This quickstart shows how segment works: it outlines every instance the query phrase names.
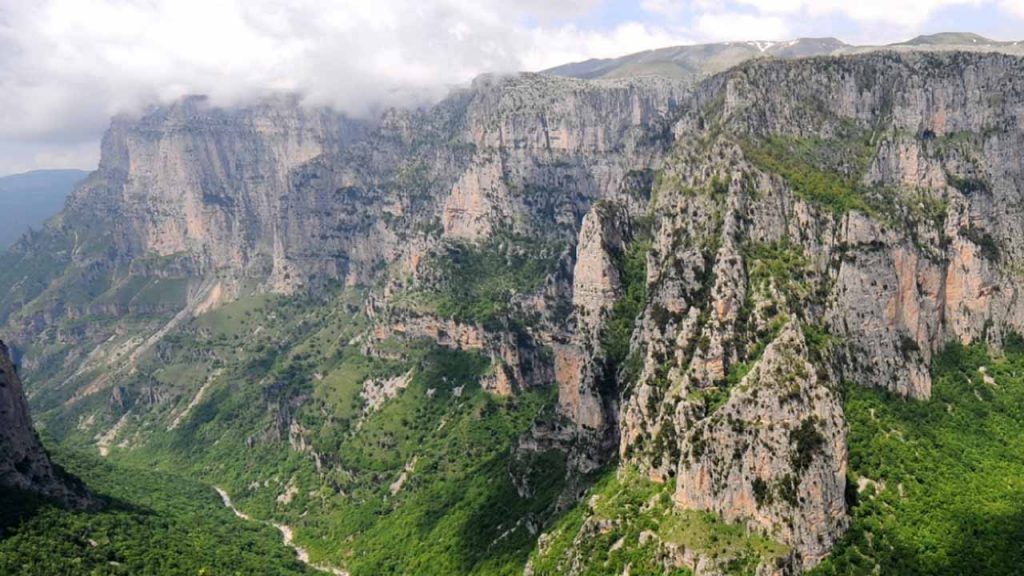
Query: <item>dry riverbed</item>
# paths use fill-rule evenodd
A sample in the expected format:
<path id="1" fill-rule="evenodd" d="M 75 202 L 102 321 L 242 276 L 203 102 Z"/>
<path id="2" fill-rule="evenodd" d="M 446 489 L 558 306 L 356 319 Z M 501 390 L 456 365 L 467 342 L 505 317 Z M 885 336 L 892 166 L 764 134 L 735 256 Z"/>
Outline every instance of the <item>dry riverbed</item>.
<path id="1" fill-rule="evenodd" d="M 229 508 L 238 518 L 248 521 L 255 521 L 273 526 L 281 533 L 283 542 L 287 546 L 294 550 L 299 560 L 305 564 L 316 570 L 338 576 L 348 576 L 347 572 L 338 568 L 325 565 L 312 563 L 308 551 L 294 543 L 294 532 L 290 526 L 273 522 L 268 522 L 254 519 L 250 516 L 235 507 L 228 493 L 220 487 L 214 486 L 214 488 L 219 495 L 225 507 Z"/>

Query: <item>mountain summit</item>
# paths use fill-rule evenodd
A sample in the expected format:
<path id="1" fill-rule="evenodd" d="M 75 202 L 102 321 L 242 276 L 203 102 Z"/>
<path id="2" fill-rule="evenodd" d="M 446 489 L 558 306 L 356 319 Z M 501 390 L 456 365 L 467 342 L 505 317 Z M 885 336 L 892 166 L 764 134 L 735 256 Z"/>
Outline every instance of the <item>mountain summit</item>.
<path id="1" fill-rule="evenodd" d="M 834 38 L 802 38 L 789 41 L 731 42 L 673 47 L 647 51 L 616 58 L 590 60 L 558 66 L 544 71 L 547 74 L 588 79 L 646 76 L 662 76 L 692 81 L 720 72 L 746 61 L 763 58 L 777 58 L 786 59 L 870 52 L 884 50 L 959 50 L 1004 52 L 1019 55 L 1024 54 L 1024 48 L 1018 43 L 994 41 L 975 34 L 950 32 L 917 37 L 909 41 L 883 46 L 853 46 Z"/>

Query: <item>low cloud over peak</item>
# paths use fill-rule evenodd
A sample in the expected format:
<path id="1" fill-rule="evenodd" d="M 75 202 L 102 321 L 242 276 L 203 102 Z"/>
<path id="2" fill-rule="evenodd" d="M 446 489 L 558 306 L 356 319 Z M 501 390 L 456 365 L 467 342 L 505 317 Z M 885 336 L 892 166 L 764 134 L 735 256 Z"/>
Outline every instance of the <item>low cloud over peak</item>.
<path id="1" fill-rule="evenodd" d="M 310 104 L 329 105 L 353 115 L 366 115 L 384 106 L 418 104 L 440 99 L 451 85 L 463 84 L 480 73 L 538 69 L 592 57 L 609 57 L 669 45 L 726 39 L 777 39 L 800 32 L 788 18 L 824 14 L 820 6 L 836 2 L 753 0 L 713 3 L 702 0 L 646 0 L 640 4 L 621 0 L 295 0 L 40 0 L 0 3 L 0 174 L 45 166 L 90 167 L 95 164 L 99 136 L 111 115 L 201 92 L 215 104 L 229 104 L 280 92 L 297 92 Z M 914 8 L 961 4 L 1014 4 L 1004 0 L 888 0 Z"/>

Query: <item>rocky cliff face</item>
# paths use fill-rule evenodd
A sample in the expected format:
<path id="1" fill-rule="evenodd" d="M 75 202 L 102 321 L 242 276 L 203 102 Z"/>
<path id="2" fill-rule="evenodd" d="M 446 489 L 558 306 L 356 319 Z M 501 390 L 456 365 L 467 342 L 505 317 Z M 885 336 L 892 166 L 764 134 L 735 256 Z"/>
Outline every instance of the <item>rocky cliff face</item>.
<path id="1" fill-rule="evenodd" d="M 614 385 L 615 375 L 603 348 L 602 334 L 614 304 L 624 295 L 621 277 L 621 259 L 632 234 L 628 214 L 622 204 L 598 203 L 584 216 L 578 240 L 572 292 L 574 333 L 569 341 L 555 348 L 555 377 L 558 388 L 560 412 L 571 422 L 573 443 L 572 458 L 578 471 L 590 472 L 606 462 L 617 440 L 618 400 Z"/>
<path id="2" fill-rule="evenodd" d="M 644 466 L 653 478 L 676 482 L 676 501 L 682 506 L 708 510 L 766 531 L 793 547 L 805 568 L 818 563 L 844 528 L 845 422 L 835 395 L 841 382 L 886 388 L 908 397 L 927 398 L 931 391 L 930 356 L 949 341 L 994 343 L 1022 329 L 1014 264 L 1020 258 L 1019 236 L 1005 231 L 1020 227 L 1021 214 L 995 206 L 1019 201 L 1022 192 L 1019 58 L 957 54 L 878 55 L 864 57 L 750 64 L 705 83 L 675 132 L 680 143 L 656 190 L 657 233 L 648 261 L 649 302 L 633 338 L 644 369 L 623 398 L 621 455 Z M 993 101 L 987 96 L 994 90 L 1007 96 Z"/>
<path id="3" fill-rule="evenodd" d="M 638 207 L 666 143 L 668 120 L 684 91 L 680 83 L 656 79 L 626 80 L 596 83 L 526 74 L 503 78 L 484 77 L 430 109 L 388 112 L 374 122 L 350 120 L 328 110 L 309 109 L 286 97 L 231 111 L 211 107 L 201 98 L 190 98 L 135 118 L 116 118 L 104 139 L 101 167 L 74 193 L 61 219 L 5 256 L 12 266 L 0 281 L 10 296 L 0 315 L 22 342 L 52 343 L 26 360 L 37 373 L 44 364 L 63 381 L 89 378 L 71 398 L 108 391 L 110 380 L 99 373 L 134 373 L 136 360 L 172 329 L 197 314 L 252 292 L 291 293 L 338 284 L 368 285 L 387 275 L 390 293 L 419 288 L 430 274 L 420 264 L 444 258 L 450 247 L 510 236 L 551 242 L 567 253 L 583 216 L 592 204 L 607 197 Z M 486 351 L 495 358 L 494 388 L 507 391 L 531 385 L 553 368 L 529 369 L 531 353 L 509 346 L 509 333 L 486 334 Z M 373 299 L 395 313 L 375 315 L 385 332 L 424 315 L 385 297 Z M 562 277 L 518 307 L 548 315 L 567 281 Z M 562 327 L 553 327 L 529 339 L 533 348 L 544 346 Z M 449 322 L 429 311 L 426 325 Z M 23 278 L 16 270 L 44 271 Z M 141 322 L 125 329 L 126 315 Z"/>
<path id="4" fill-rule="evenodd" d="M 394 359 L 393 342 L 422 341 L 485 356 L 484 390 L 506 396 L 554 384 L 559 401 L 516 446 L 516 459 L 557 450 L 575 481 L 599 470 L 618 452 L 621 464 L 670 489 L 676 507 L 706 511 L 784 544 L 794 565 L 806 569 L 820 562 L 845 529 L 846 426 L 840 401 L 842 385 L 876 386 L 913 399 L 929 398 L 931 357 L 947 342 L 987 342 L 997 347 L 1012 333 L 1024 331 L 1019 274 L 1023 256 L 1024 62 L 1004 54 L 906 52 L 747 63 L 693 86 L 657 78 L 589 81 L 533 75 L 485 77 L 430 109 L 390 112 L 371 124 L 284 100 L 232 111 L 212 109 L 196 98 L 113 125 L 104 143 L 101 168 L 75 193 L 62 222 L 11 252 L 24 263 L 49 252 L 60 255 L 53 276 L 1 275 L 0 280 L 27 305 L 9 313 L 19 335 L 43 350 L 90 357 L 88 370 L 64 368 L 40 383 L 64 408 L 102 392 L 112 397 L 74 425 L 97 438 L 127 414 L 119 382 L 150 387 L 133 420 L 173 413 L 156 377 L 125 378 L 144 354 L 170 353 L 159 344 L 182 323 L 243 293 L 297 293 L 338 283 L 366 287 L 359 308 L 368 325 L 331 346 L 356 348 L 368 359 Z M 186 281 L 176 302 L 118 297 L 132 278 Z M 384 404 L 415 387 L 403 371 L 365 380 L 390 391 L 352 395 Z M 613 319 L 625 336 L 620 358 L 609 351 L 609 325 L 627 295 L 636 298 L 637 316 Z M 314 394 L 274 399 L 279 429 L 299 430 L 291 419 Z M 642 247 L 640 290 L 627 291 L 623 257 Z M 125 310 L 149 311 L 159 318 L 122 327 Z M 718 565 L 690 549 L 685 563 L 715 573 Z M 508 466 L 521 496 L 535 493 L 522 470 Z M 118 322 L 70 325 L 66 319 L 105 316 Z M 79 278 L 100 279 L 83 297 Z M 332 463 L 318 448 L 317 473 Z M 71 307 L 73 295 L 94 307 Z M 644 533 L 644 546 L 663 537 Z"/>
<path id="5" fill-rule="evenodd" d="M 297 235 L 289 210 L 292 172 L 314 159 L 336 151 L 359 137 L 364 127 L 326 110 L 307 110 L 288 98 L 238 110 L 213 109 L 203 98 L 193 97 L 135 118 L 116 117 L 104 139 L 98 175 L 75 193 L 69 208 L 93 215 L 110 225 L 118 253 L 128 256 L 187 257 L 198 275 L 224 270 L 238 274 L 269 276 L 272 287 L 284 290 L 291 286 L 290 251 Z"/>
<path id="6" fill-rule="evenodd" d="M 845 528 L 846 430 L 837 392 L 819 379 L 810 360 L 802 331 L 794 322 L 786 325 L 715 413 L 694 423 L 685 418 L 675 424 L 682 439 L 675 500 L 680 507 L 715 511 L 726 520 L 748 524 L 752 531 L 768 533 L 796 548 L 803 566 L 814 566 L 824 558 Z"/>
<path id="7" fill-rule="evenodd" d="M 13 489 L 36 493 L 74 507 L 86 507 L 89 503 L 89 498 L 84 489 L 77 480 L 65 474 L 54 466 L 40 442 L 33 426 L 21 382 L 6 345 L 0 342 L 0 488 Z"/>
<path id="8" fill-rule="evenodd" d="M 658 147 L 649 141 L 649 126 L 663 122 L 683 91 L 677 83 L 655 79 L 596 84 L 524 74 L 507 78 L 483 78 L 429 110 L 391 112 L 375 123 L 351 120 L 325 109 L 308 109 L 294 99 L 282 98 L 235 110 L 215 109 L 197 96 L 135 118 L 116 118 L 104 139 L 100 169 L 73 197 L 68 210 L 108 223 L 118 254 L 125 257 L 185 258 L 196 275 L 226 274 L 263 280 L 271 291 L 288 292 L 300 286 L 332 280 L 365 282 L 379 263 L 399 258 L 405 240 L 440 220 L 444 238 L 480 241 L 500 228 L 527 235 L 554 224 L 573 230 L 589 202 L 619 194 L 628 172 L 648 168 Z"/>
<path id="9" fill-rule="evenodd" d="M 841 123 L 851 122 L 871 132 L 860 172 L 850 174 L 865 195 L 868 215 L 850 213 L 837 222 L 840 246 L 858 247 L 853 257 L 843 258 L 838 272 L 837 297 L 831 305 L 830 324 L 835 331 L 852 339 L 861 352 L 853 352 L 849 369 L 858 371 L 858 381 L 892 387 L 910 395 L 927 396 L 929 389 L 925 368 L 933 350 L 952 339 L 967 343 L 981 339 L 997 343 L 1008 330 L 1020 330 L 1022 318 L 1017 298 L 1018 283 L 1010 269 L 1021 254 L 1020 228 L 1022 215 L 1004 207 L 1020 198 L 1022 181 L 1020 145 L 1023 137 L 1020 111 L 1020 58 L 961 54 L 933 55 L 918 54 L 838 60 L 839 70 L 821 76 L 822 84 L 805 83 L 799 94 L 779 90 L 778 97 L 789 102 L 808 99 L 826 106 L 817 125 L 796 123 L 796 110 L 773 97 L 755 102 L 730 98 L 731 87 L 725 87 L 726 114 L 751 121 L 748 111 L 758 110 L 755 130 L 760 134 L 781 134 L 798 138 L 840 138 Z M 751 76 L 761 82 L 789 82 L 811 72 L 810 67 L 772 70 L 751 69 Z M 901 367 L 897 352 L 905 352 L 909 366 Z M 994 90 L 1007 96 L 993 101 L 988 95 Z"/>

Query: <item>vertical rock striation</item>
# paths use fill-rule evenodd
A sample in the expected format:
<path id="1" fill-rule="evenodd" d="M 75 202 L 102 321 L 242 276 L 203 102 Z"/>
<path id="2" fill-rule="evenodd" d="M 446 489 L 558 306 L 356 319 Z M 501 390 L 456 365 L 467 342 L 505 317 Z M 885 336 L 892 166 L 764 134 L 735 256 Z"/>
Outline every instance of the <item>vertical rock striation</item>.
<path id="1" fill-rule="evenodd" d="M 672 487 L 677 506 L 709 511 L 789 545 L 803 569 L 819 563 L 845 528 L 846 434 L 839 387 L 848 383 L 881 388 L 915 399 L 930 397 L 932 356 L 948 342 L 1000 344 L 1024 327 L 1020 280 L 1024 254 L 1024 60 L 1004 54 L 917 52 L 908 50 L 850 56 L 749 62 L 695 85 L 654 78 L 589 81 L 532 74 L 482 78 L 431 108 L 387 112 L 377 122 L 357 121 L 286 98 L 226 111 L 194 98 L 111 124 L 99 169 L 73 196 L 61 221 L 13 249 L 14 258 L 58 254 L 52 276 L 0 278 L 25 306 L 23 314 L 0 308 L 27 340 L 52 338 L 80 277 L 181 277 L 218 288 L 210 307 L 250 284 L 258 291 L 288 292 L 336 283 L 367 286 L 365 353 L 385 355 L 381 341 L 427 337 L 442 346 L 483 351 L 492 358 L 486 389 L 505 396 L 533 386 L 558 385 L 558 412 L 519 447 L 565 451 L 574 473 L 593 473 L 618 453 L 623 462 Z M 440 311 L 438 260 L 457 253 L 498 267 L 541 252 L 555 262 L 529 287 L 502 276 L 513 294 L 478 317 Z M 627 371 L 610 365 L 602 333 L 624 290 L 620 260 L 633 235 L 649 223 L 652 241 L 646 257 L 645 299 L 632 333 Z M 46 486 L 53 474 L 33 435 L 10 439 L 10 483 Z M 82 356 L 87 342 L 112 342 L 111 335 L 69 331 L 58 336 Z M 5 413 L 30 432 L 20 390 Z M 171 329 L 166 325 L 133 340 L 154 343 Z M 116 317 L 123 310 L 111 304 L 87 311 Z M 139 348 L 96 357 L 137 359 Z M 103 390 L 104 380 L 76 392 L 76 398 Z M 17 374 L 5 364 L 5 389 L 13 389 Z M 97 295 L 117 284 L 98 282 Z M 110 404 L 125 407 L 120 390 Z"/>
<path id="2" fill-rule="evenodd" d="M 618 416 L 617 395 L 614 391 L 615 375 L 603 348 L 602 335 L 608 317 L 616 301 L 622 297 L 621 260 L 632 235 L 628 214 L 622 205 L 603 202 L 594 205 L 583 220 L 577 245 L 572 298 L 574 310 L 575 331 L 572 340 L 555 348 L 555 375 L 559 393 L 560 410 L 574 426 L 571 460 L 578 471 L 589 472 L 606 462 L 617 441 Z"/>

